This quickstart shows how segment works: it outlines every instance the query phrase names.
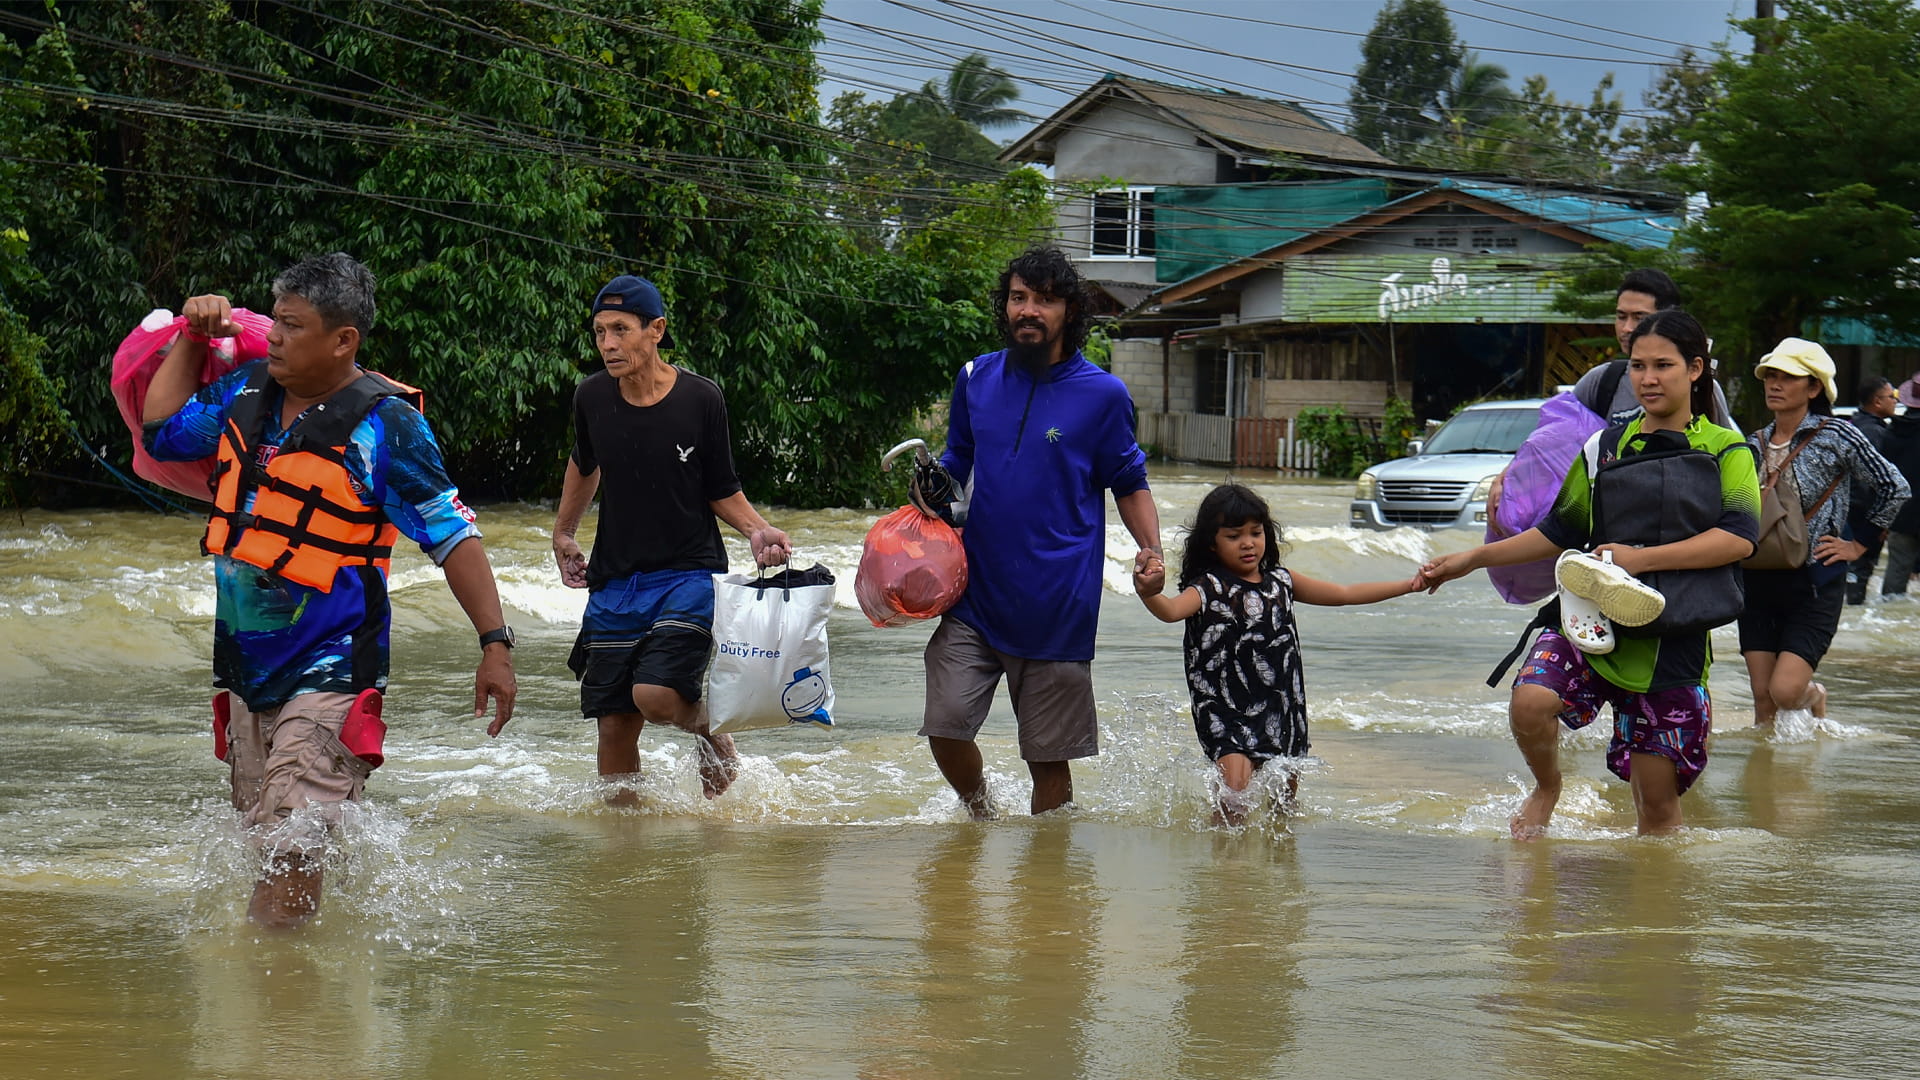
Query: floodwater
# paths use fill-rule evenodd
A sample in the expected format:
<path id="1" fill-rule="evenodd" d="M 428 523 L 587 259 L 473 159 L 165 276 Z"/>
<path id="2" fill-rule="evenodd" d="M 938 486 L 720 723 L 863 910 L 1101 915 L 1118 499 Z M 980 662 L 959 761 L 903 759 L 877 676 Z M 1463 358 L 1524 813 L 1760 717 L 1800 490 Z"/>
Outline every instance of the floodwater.
<path id="1" fill-rule="evenodd" d="M 1315 751 L 1295 817 L 1228 832 L 1209 825 L 1206 776 L 1181 693 L 1179 629 L 1148 618 L 1127 584 L 1131 543 L 1113 522 L 1096 680 L 1105 728 L 1101 757 L 1076 766 L 1076 806 L 1033 820 L 1004 698 L 981 738 L 1003 819 L 969 823 L 917 739 L 923 627 L 874 630 L 852 604 L 851 573 L 871 512 L 768 513 L 842 580 L 831 631 L 838 726 L 742 734 L 743 777 L 720 801 L 703 801 L 686 737 L 647 737 L 645 809 L 606 808 L 564 660 L 584 595 L 560 587 L 547 547 L 551 508 L 497 505 L 481 515 L 519 642 L 520 714 L 497 741 L 467 715 L 475 645 L 437 572 L 414 551 L 395 560 L 396 635 L 387 762 L 351 819 L 319 920 L 293 935 L 261 935 L 242 917 L 252 875 L 206 730 L 212 574 L 196 553 L 197 522 L 129 513 L 11 515 L 0 530 L 0 1076 L 171 1077 L 1101 1077 L 1887 1077 L 1920 1074 L 1920 717 L 1920 603 L 1849 608 L 1824 670 L 1833 717 L 1758 735 L 1730 630 L 1718 634 L 1712 762 L 1683 804 L 1690 829 L 1677 839 L 1636 839 L 1629 789 L 1603 772 L 1604 722 L 1563 742 L 1568 784 L 1551 838 L 1526 846 L 1509 840 L 1505 821 L 1525 790 L 1499 692 L 1481 682 L 1527 616 L 1500 603 L 1482 576 L 1371 608 L 1301 610 Z M 1465 534 L 1357 533 L 1342 525 L 1347 486 L 1245 475 L 1275 501 L 1298 570 L 1340 582 L 1400 577 Z M 1153 478 L 1169 538 L 1217 476 L 1160 471 Z"/>

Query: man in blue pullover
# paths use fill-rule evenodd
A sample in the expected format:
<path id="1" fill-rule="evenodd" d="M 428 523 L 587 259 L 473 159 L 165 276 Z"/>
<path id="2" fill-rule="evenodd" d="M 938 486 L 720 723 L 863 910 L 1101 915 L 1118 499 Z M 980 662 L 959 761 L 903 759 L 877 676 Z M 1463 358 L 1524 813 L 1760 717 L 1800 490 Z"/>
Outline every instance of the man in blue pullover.
<path id="1" fill-rule="evenodd" d="M 981 754 L 974 742 L 1002 676 L 1006 676 L 1017 720 L 1020 750 L 1033 780 L 1031 812 L 1039 814 L 1072 801 L 1070 760 L 1097 754 L 1097 718 L 1090 674 L 1103 580 L 1106 491 L 1112 490 L 1121 520 L 1141 549 L 1136 569 L 1160 551 L 1158 514 L 1146 482 L 1145 455 L 1135 441 L 1132 403 L 1124 384 L 1080 354 L 1091 322 L 1082 278 L 1063 252 L 1035 247 L 1014 260 L 1002 274 L 993 300 L 1007 348 L 973 359 L 959 374 L 952 399 L 947 447 L 940 463 L 972 493 L 962 539 L 968 556 L 968 590 L 937 628 L 926 647 L 926 704 L 923 728 L 936 764 L 974 818 L 992 816 Z"/>

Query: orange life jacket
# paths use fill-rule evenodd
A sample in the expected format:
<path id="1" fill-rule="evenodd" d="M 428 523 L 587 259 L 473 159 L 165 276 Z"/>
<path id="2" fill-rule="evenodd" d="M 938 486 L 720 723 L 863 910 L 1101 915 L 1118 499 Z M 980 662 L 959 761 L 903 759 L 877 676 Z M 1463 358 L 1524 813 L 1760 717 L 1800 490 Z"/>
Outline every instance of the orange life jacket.
<path id="1" fill-rule="evenodd" d="M 314 406 L 277 447 L 263 442 L 270 410 L 279 400 L 264 362 L 249 376 L 245 389 L 232 401 L 218 448 L 213 484 L 213 509 L 201 547 L 205 554 L 224 554 L 302 585 L 330 593 L 338 569 L 368 565 L 385 573 L 398 531 L 379 506 L 368 504 L 346 464 L 345 451 L 354 429 L 384 397 L 402 397 L 419 409 L 424 396 L 418 390 L 369 371 L 324 402 Z M 244 511 L 249 493 L 256 493 L 251 508 Z"/>

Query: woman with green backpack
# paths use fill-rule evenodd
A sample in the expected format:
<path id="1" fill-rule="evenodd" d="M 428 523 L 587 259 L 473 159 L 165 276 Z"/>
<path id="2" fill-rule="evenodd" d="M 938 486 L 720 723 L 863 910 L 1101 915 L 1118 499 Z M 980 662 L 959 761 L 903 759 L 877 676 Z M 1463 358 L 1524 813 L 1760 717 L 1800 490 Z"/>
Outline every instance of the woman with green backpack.
<path id="1" fill-rule="evenodd" d="M 1742 563 L 1745 607 L 1738 624 L 1739 642 L 1752 685 L 1756 725 L 1771 725 L 1780 710 L 1803 709 L 1820 718 L 1826 715 L 1826 693 L 1812 675 L 1832 642 L 1843 609 L 1847 568 L 1866 548 L 1857 538 L 1844 537 L 1854 483 L 1874 496 L 1863 518 L 1883 532 L 1910 494 L 1908 483 L 1855 426 L 1833 418 L 1835 364 L 1819 343 L 1787 337 L 1755 367 L 1774 421 L 1749 436 L 1761 465 L 1761 533 L 1754 555 Z"/>

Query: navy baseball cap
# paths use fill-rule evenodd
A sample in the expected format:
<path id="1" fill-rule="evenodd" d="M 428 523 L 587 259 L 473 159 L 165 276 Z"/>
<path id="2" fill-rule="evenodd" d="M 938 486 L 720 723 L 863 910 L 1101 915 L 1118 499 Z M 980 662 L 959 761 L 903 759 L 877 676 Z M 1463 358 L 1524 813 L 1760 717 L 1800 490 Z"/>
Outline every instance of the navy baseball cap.
<path id="1" fill-rule="evenodd" d="M 651 282 L 633 275 L 622 275 L 613 279 L 599 290 L 594 300 L 590 315 L 609 310 L 630 312 L 649 323 L 665 316 L 664 307 L 659 291 Z"/>
<path id="2" fill-rule="evenodd" d="M 593 303 L 590 317 L 604 311 L 625 311 L 633 314 L 647 324 L 665 317 L 663 302 L 658 290 L 649 280 L 632 275 L 622 275 L 613 279 L 598 292 Z M 667 349 L 673 348 L 671 333 L 663 334 L 658 348 Z"/>

